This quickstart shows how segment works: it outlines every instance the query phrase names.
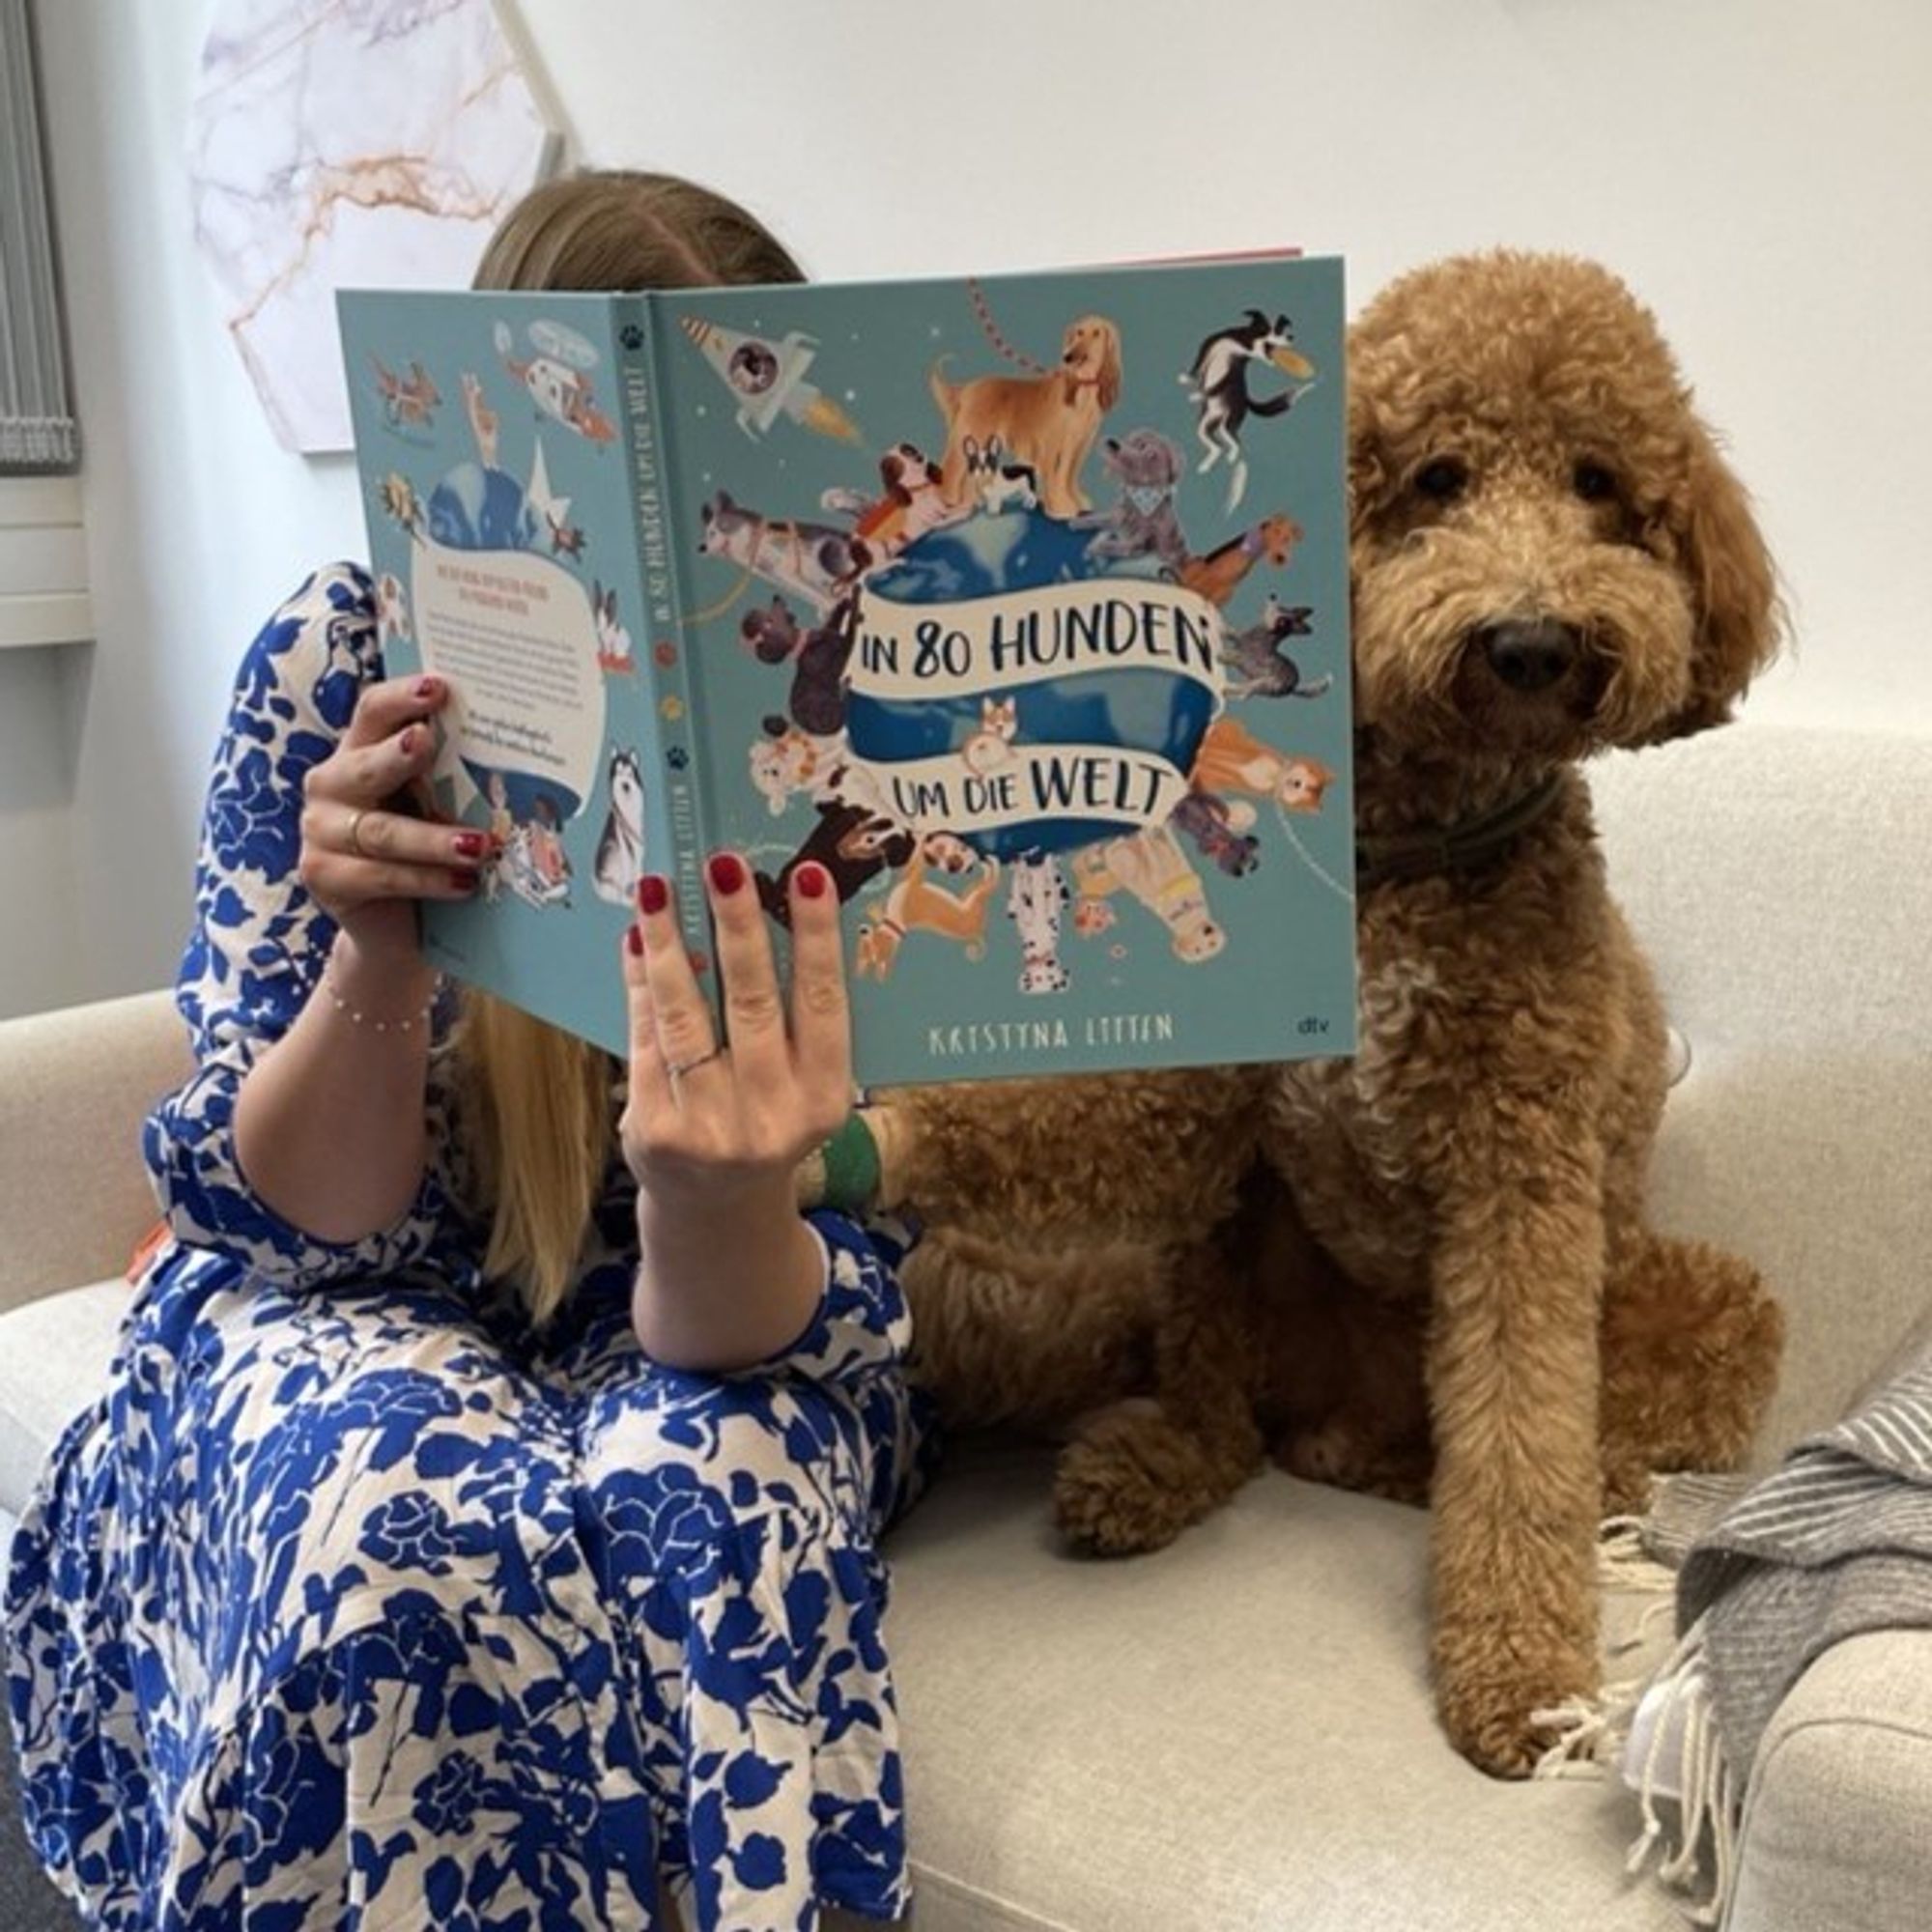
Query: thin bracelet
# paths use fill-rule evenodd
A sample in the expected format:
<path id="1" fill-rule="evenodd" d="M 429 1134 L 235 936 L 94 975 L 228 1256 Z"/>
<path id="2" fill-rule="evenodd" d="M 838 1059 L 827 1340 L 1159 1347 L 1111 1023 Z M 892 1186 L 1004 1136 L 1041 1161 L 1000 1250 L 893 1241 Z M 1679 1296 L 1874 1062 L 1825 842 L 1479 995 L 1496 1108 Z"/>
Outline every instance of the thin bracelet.
<path id="1" fill-rule="evenodd" d="M 428 1000 L 418 1011 L 408 1017 L 397 1019 L 373 1018 L 355 1007 L 341 995 L 334 977 L 332 953 L 324 965 L 322 980 L 323 990 L 336 1010 L 357 1026 L 366 1025 L 379 1035 L 393 1032 L 408 1034 L 419 1027 L 427 1027 L 432 1020 L 437 1003 L 443 986 L 443 976 L 439 973 L 434 980 Z"/>

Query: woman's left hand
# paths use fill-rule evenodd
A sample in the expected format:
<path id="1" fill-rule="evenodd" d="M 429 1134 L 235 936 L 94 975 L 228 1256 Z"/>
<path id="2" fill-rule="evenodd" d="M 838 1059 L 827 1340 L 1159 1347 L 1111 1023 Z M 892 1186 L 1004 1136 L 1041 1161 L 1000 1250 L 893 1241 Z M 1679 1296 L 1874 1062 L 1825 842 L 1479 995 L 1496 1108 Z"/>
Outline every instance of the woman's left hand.
<path id="1" fill-rule="evenodd" d="M 639 918 L 626 934 L 624 968 L 630 1013 L 630 1086 L 619 1132 L 626 1159 L 639 1182 L 639 1274 L 635 1306 L 639 1336 L 652 1355 L 684 1367 L 721 1369 L 763 1360 L 796 1338 L 809 1321 L 823 1286 L 821 1250 L 794 1207 L 794 1175 L 799 1160 L 841 1125 L 852 1102 L 850 1029 L 837 900 L 826 869 L 810 864 L 794 872 L 790 903 L 793 943 L 789 1008 L 781 991 L 757 893 L 741 858 L 722 852 L 706 867 L 728 1044 L 722 1042 L 688 957 L 667 882 L 652 874 L 639 883 Z"/>

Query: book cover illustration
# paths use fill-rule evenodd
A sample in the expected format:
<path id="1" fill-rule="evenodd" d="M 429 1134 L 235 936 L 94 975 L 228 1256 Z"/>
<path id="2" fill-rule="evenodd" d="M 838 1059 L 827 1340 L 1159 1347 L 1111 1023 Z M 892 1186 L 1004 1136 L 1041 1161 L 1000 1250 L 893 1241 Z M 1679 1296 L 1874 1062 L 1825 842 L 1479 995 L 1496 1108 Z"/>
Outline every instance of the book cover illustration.
<path id="1" fill-rule="evenodd" d="M 356 297 L 343 308 L 387 647 L 445 671 L 460 696 L 438 778 L 443 810 L 496 829 L 505 853 L 477 904 L 434 908 L 431 949 L 455 971 L 618 1050 L 624 1014 L 611 958 L 640 869 L 672 873 L 699 971 L 709 973 L 698 866 L 719 845 L 745 852 L 776 929 L 798 864 L 824 864 L 845 907 L 860 1074 L 867 1083 L 1293 1057 L 1352 1047 L 1353 943 L 1340 264 L 1275 259 L 933 282 L 585 296 Z"/>

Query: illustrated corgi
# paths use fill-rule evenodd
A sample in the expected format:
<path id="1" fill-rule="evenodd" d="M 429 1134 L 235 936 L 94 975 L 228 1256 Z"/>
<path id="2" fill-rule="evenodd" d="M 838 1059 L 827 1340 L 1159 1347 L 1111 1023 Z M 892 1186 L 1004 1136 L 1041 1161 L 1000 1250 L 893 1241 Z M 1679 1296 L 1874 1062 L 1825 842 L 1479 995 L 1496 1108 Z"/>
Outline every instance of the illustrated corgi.
<path id="1" fill-rule="evenodd" d="M 981 698 L 981 720 L 980 727 L 965 740 L 960 755 L 968 770 L 977 776 L 984 777 L 1009 763 L 1012 757 L 1011 744 L 1017 730 L 1017 700 L 1013 697 L 998 698 L 987 696 Z"/>

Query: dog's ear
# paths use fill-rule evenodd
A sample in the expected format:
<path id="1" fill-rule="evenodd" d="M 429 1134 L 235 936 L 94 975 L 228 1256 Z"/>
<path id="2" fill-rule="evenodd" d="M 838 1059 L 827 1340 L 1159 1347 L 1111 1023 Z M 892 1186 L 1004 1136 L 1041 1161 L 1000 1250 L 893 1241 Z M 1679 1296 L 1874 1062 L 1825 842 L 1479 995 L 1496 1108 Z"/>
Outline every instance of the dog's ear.
<path id="1" fill-rule="evenodd" d="M 1099 325 L 1102 332 L 1103 358 L 1098 382 L 1097 398 L 1100 412 L 1104 413 L 1112 411 L 1118 403 L 1122 382 L 1122 349 L 1119 331 L 1111 322 L 1102 321 Z"/>
<path id="2" fill-rule="evenodd" d="M 1669 512 L 1696 614 L 1690 700 L 1654 732 L 1653 741 L 1685 736 L 1729 722 L 1735 700 L 1774 656 L 1781 639 L 1784 615 L 1777 591 L 1776 571 L 1746 494 L 1705 425 L 1692 420 L 1685 494 Z"/>

